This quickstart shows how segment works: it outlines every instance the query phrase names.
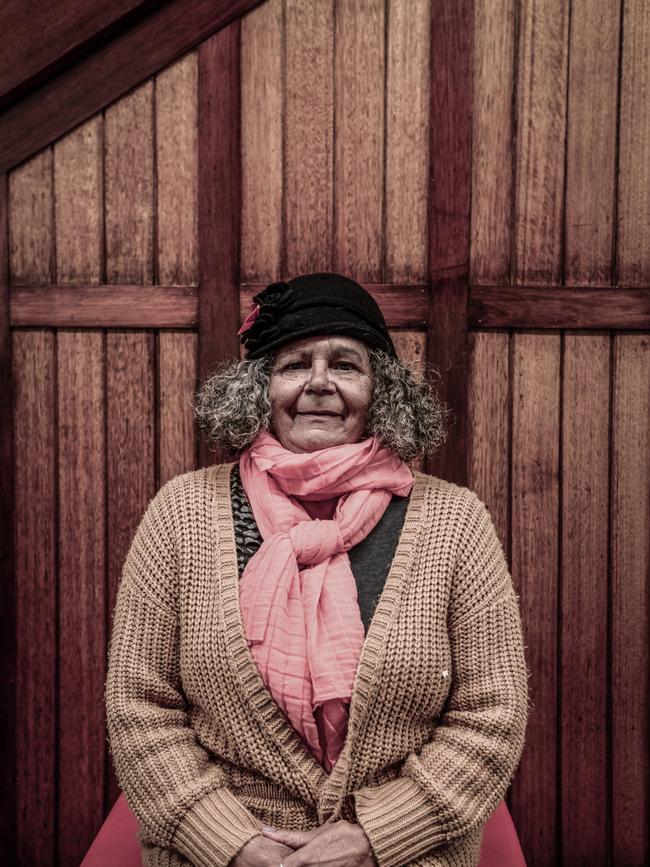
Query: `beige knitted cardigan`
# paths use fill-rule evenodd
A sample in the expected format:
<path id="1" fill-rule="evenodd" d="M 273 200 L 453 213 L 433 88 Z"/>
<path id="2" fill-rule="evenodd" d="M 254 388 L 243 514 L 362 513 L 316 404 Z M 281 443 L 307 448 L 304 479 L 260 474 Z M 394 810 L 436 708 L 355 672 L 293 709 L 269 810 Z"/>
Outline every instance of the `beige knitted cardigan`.
<path id="1" fill-rule="evenodd" d="M 380 867 L 398 867 L 403 864 L 476 866 L 484 823 L 505 794 L 522 752 L 527 715 L 527 677 L 518 604 L 502 548 L 487 508 L 472 490 L 418 472 L 392 565 L 365 640 L 354 683 L 346 743 L 330 775 L 326 772 L 290 725 L 262 681 L 244 636 L 239 605 L 238 571 L 229 486 L 230 463 L 179 475 L 164 485 L 149 504 L 136 533 L 125 562 L 115 608 L 105 694 L 109 740 L 119 783 L 142 827 L 139 836 L 144 865 L 222 867 L 265 825 L 303 830 L 341 819 L 362 824 Z"/>

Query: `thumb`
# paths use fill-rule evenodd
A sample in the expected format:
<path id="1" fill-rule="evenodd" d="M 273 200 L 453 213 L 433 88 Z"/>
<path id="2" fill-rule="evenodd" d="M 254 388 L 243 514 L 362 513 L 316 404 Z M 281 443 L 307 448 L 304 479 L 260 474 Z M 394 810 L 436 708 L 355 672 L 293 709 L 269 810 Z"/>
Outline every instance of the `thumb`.
<path id="1" fill-rule="evenodd" d="M 261 829 L 264 835 L 272 839 L 283 843 L 294 848 L 298 848 L 309 842 L 318 832 L 319 828 L 305 831 L 279 829 L 264 825 Z"/>

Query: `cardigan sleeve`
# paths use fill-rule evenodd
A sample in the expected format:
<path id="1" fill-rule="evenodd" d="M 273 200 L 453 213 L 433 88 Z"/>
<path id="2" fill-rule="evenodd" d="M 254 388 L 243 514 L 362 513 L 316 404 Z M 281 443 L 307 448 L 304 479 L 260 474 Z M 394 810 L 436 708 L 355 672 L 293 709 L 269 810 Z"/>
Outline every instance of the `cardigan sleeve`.
<path id="1" fill-rule="evenodd" d="M 108 734 L 118 782 L 141 826 L 140 841 L 176 850 L 199 867 L 224 867 L 250 839 L 261 832 L 261 824 L 226 786 L 223 770 L 200 744 L 189 722 L 189 707 L 182 689 L 179 664 L 179 623 L 176 588 L 178 561 L 169 503 L 170 482 L 152 500 L 134 536 L 124 565 L 114 612 L 105 694 Z"/>
<path id="2" fill-rule="evenodd" d="M 503 798 L 520 759 L 524 743 L 528 706 L 527 673 L 519 608 L 505 556 L 487 508 L 472 491 L 468 491 L 469 513 L 460 543 L 452 583 L 448 622 L 452 664 L 450 691 L 432 740 L 406 756 L 397 778 L 380 785 L 361 788 L 353 793 L 357 818 L 368 837 L 379 867 L 396 867 L 409 863 L 428 851 L 443 846 L 480 828 Z"/>

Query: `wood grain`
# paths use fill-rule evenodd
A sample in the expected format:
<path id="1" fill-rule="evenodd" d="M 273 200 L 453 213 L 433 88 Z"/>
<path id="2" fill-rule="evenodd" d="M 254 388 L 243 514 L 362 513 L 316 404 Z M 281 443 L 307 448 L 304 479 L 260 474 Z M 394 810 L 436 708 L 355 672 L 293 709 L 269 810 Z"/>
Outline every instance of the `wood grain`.
<path id="1" fill-rule="evenodd" d="M 149 78 L 256 5 L 260 0 L 175 0 L 168 3 L 151 3 L 150 14 L 144 19 L 95 49 L 72 66 L 51 79 L 0 115 L 0 141 L 4 142 L 0 155 L 0 171 L 7 171 L 34 154 Z"/>
<path id="2" fill-rule="evenodd" d="M 650 229 L 650 108 L 647 97 L 650 86 L 650 6 L 643 0 L 625 0 L 623 15 L 623 39 L 620 104 L 620 143 L 618 175 L 618 243 L 617 247 L 618 281 L 630 285 L 650 285 L 650 250 L 647 240 Z"/>
<path id="3" fill-rule="evenodd" d="M 0 762 L 5 771 L 0 787 L 0 833 L 5 841 L 5 855 L 10 862 L 16 859 L 16 702 L 15 698 L 16 644 L 15 518 L 14 437 L 12 366 L 12 353 L 9 300 L 9 193 L 7 176 L 3 173 L 0 177 L 0 587 L 0 605 L 5 615 L 5 626 L 0 637 Z"/>
<path id="4" fill-rule="evenodd" d="M 519 596 L 527 664 L 529 671 L 529 715 L 525 750 L 511 789 L 511 810 L 529 867 L 550 867 L 561 862 L 557 845 L 558 773 L 557 723 L 560 710 L 557 704 L 559 556 L 561 341 L 560 334 L 515 333 L 512 337 L 512 470 L 511 493 L 511 561 L 513 580 Z"/>
<path id="5" fill-rule="evenodd" d="M 467 403 L 468 417 L 468 486 L 478 494 L 488 507 L 505 550 L 509 550 L 510 413 L 509 400 L 509 337 L 507 332 L 484 333 L 476 332 L 470 335 L 470 361 L 468 375 L 468 394 Z"/>
<path id="6" fill-rule="evenodd" d="M 200 268 L 198 372 L 201 381 L 207 378 L 210 367 L 228 357 L 237 357 L 239 353 L 239 291 L 241 188 L 241 146 L 240 23 L 234 22 L 201 45 L 199 49 L 199 139 L 199 246 Z M 206 440 L 202 439 L 199 445 L 199 466 L 215 463 L 215 455 L 208 450 Z"/>
<path id="7" fill-rule="evenodd" d="M 153 283 L 153 133 L 152 112 L 153 86 L 150 81 L 106 110 L 105 125 L 106 146 L 105 156 L 106 200 L 106 283 Z"/>
<path id="8" fill-rule="evenodd" d="M 54 866 L 56 829 L 54 807 L 58 793 L 57 769 L 59 744 L 57 733 L 57 607 L 55 401 L 56 376 L 53 333 L 47 331 L 15 331 L 12 336 L 14 441 L 15 503 L 15 585 L 16 589 L 15 630 L 15 669 L 11 671 L 12 697 L 11 711 L 21 723 L 15 728 L 15 762 L 20 771 L 15 780 L 15 802 L 6 805 L 5 814 L 15 825 L 16 846 L 14 863 Z M 10 608 L 3 613 L 8 619 L 13 614 Z M 7 844 L 12 847 L 13 830 Z"/>
<path id="9" fill-rule="evenodd" d="M 608 485 L 610 451 L 609 434 L 610 340 L 608 334 L 565 334 L 562 415 L 562 475 L 560 695 L 561 709 L 561 854 L 564 864 L 606 864 L 608 796 L 607 763 L 608 553 L 608 520 L 610 503 Z"/>
<path id="10" fill-rule="evenodd" d="M 58 855 L 60 863 L 80 863 L 104 816 L 103 792 L 105 733 L 103 696 L 105 676 L 105 494 L 104 377 L 103 336 L 97 331 L 76 332 L 64 331 L 57 335 L 58 454 L 57 458 L 59 507 L 58 546 L 59 570 L 58 603 L 59 631 L 58 680 L 59 704 Z"/>
<path id="11" fill-rule="evenodd" d="M 281 274 L 283 191 L 283 97 L 283 0 L 268 0 L 241 20 L 242 86 L 241 122 L 242 126 L 241 158 L 242 166 L 241 251 L 241 279 L 253 282 L 278 280 Z"/>
<path id="12" fill-rule="evenodd" d="M 454 411 L 456 422 L 450 430 L 447 442 L 427 464 L 429 472 L 463 486 L 467 481 L 467 380 L 469 360 L 467 309 L 470 248 L 470 231 L 472 64 L 474 9 L 473 0 L 460 0 L 452 3 L 447 0 L 434 0 L 431 9 L 431 67 L 429 141 L 427 273 L 430 292 L 427 357 L 428 363 L 442 374 L 440 391 L 442 402 Z"/>
<path id="13" fill-rule="evenodd" d="M 107 331 L 106 340 L 106 373 L 107 559 L 107 618 L 111 617 L 115 604 L 116 591 L 124 560 L 133 535 L 149 500 L 155 492 L 157 435 L 153 405 L 155 389 L 154 368 L 154 335 L 150 332 Z M 107 110 L 105 165 L 106 189 L 106 278 L 109 283 L 151 283 L 154 276 L 154 201 L 153 82 L 148 82 Z M 103 794 L 106 807 L 114 804 L 119 792 L 107 743 L 105 754 L 106 778 Z M 106 620 L 106 635 L 110 638 L 110 619 Z"/>
<path id="14" fill-rule="evenodd" d="M 513 130 L 512 103 L 514 86 L 515 34 L 515 0 L 494 0 L 489 3 L 475 2 L 474 47 L 474 70 L 471 245 L 470 275 L 472 283 L 509 283 L 510 275 L 512 227 L 512 162 Z"/>
<path id="15" fill-rule="evenodd" d="M 50 148 L 9 174 L 9 282 L 13 285 L 32 283 L 49 283 L 53 280 L 54 264 L 52 194 L 52 153 Z"/>
<path id="16" fill-rule="evenodd" d="M 333 80 L 333 34 L 334 14 L 332 1 L 305 4 L 302 0 L 286 0 L 285 10 L 285 174 L 284 221 L 285 229 L 284 276 L 292 277 L 302 273 L 332 270 L 333 218 L 333 143 L 334 121 Z"/>
<path id="17" fill-rule="evenodd" d="M 429 167 L 427 160 L 430 108 L 430 72 L 432 9 L 432 0 L 412 0 L 408 4 L 398 3 L 388 4 L 387 30 L 386 135 L 385 267 L 384 280 L 388 282 L 424 282 L 427 278 L 427 188 Z"/>
<path id="18" fill-rule="evenodd" d="M 55 292 L 49 285 L 17 287 L 10 292 L 11 325 L 15 326 L 76 327 L 129 327 L 190 328 L 196 326 L 198 319 L 198 287 L 187 286 L 79 285 L 66 285 L 58 284 Z"/>
<path id="19" fill-rule="evenodd" d="M 334 246 L 333 263 L 335 272 L 348 274 L 358 281 L 382 282 L 384 161 L 384 84 L 385 66 L 384 37 L 385 25 L 383 0 L 370 0 L 361 5 L 353 0 L 341 0 L 336 4 L 334 32 L 336 58 L 334 64 L 335 92 Z"/>
<path id="20" fill-rule="evenodd" d="M 648 335 L 614 335 L 614 358 L 615 372 L 613 385 L 611 518 L 612 523 L 611 582 L 612 663 L 611 674 L 612 743 L 612 850 L 614 864 L 642 864 L 650 862 L 650 784 L 647 752 L 650 739 L 650 722 L 647 695 L 643 685 L 648 683 L 650 638 L 648 625 L 650 558 L 650 481 L 648 477 L 648 457 L 650 449 L 650 339 Z"/>
<path id="21" fill-rule="evenodd" d="M 565 280 L 568 285 L 609 284 L 612 279 L 615 185 L 619 43 L 619 0 L 573 0 L 571 10 L 566 176 L 566 218 Z"/>
<path id="22" fill-rule="evenodd" d="M 176 475 L 195 469 L 197 460 L 193 416 L 193 393 L 198 390 L 197 367 L 197 356 L 198 342 L 196 334 L 171 331 L 158 334 L 158 375 L 159 379 L 157 408 L 159 416 L 159 486 Z"/>
<path id="23" fill-rule="evenodd" d="M 470 288 L 469 301 L 469 327 L 489 327 L 589 329 L 636 329 L 647 330 L 650 326 L 650 288 L 639 289 L 602 287 L 512 286 L 479 286 Z"/>
<path id="24" fill-rule="evenodd" d="M 88 51 L 102 33 L 110 28 L 114 30 L 138 13 L 138 9 L 149 5 L 141 0 L 113 0 L 110 5 L 97 0 L 81 4 L 73 0 L 61 0 L 54 6 L 43 4 L 29 10 L 29 15 L 20 0 L 7 0 L 0 8 L 0 31 L 11 35 L 3 47 L 3 61 L 0 73 L 0 107 L 13 101 L 37 82 L 41 81 L 84 51 Z"/>
<path id="25" fill-rule="evenodd" d="M 103 807 L 105 730 L 103 699 L 105 676 L 105 506 L 104 361 L 103 338 L 101 332 L 65 330 L 57 334 L 57 384 L 59 547 L 59 723 L 58 856 L 61 863 L 78 863 L 105 816 Z M 102 166 L 103 120 L 98 116 L 54 146 L 54 179 L 56 258 L 56 278 L 72 282 L 99 283 L 102 272 L 103 196 Z M 49 290 L 54 302 L 57 298 L 57 290 Z"/>
<path id="26" fill-rule="evenodd" d="M 197 53 L 192 52 L 156 77 L 155 85 L 156 201 L 157 236 L 157 283 L 178 285 L 196 284 L 198 280 L 198 218 L 197 187 L 198 159 L 197 130 Z"/>
<path id="27" fill-rule="evenodd" d="M 517 116 L 515 206 L 515 225 L 513 276 L 516 283 L 539 284 L 559 284 L 562 271 L 564 156 L 568 43 L 569 0 L 523 0 L 520 10 L 517 85 Z"/>
<path id="28" fill-rule="evenodd" d="M 158 447 L 158 433 L 155 422 L 154 337 L 152 333 L 109 331 L 106 336 L 106 403 L 107 437 L 106 444 L 107 488 L 107 614 L 111 619 L 114 609 L 117 589 L 126 555 L 136 529 L 156 488 L 156 451 Z M 113 804 L 119 793 L 110 756 L 107 749 L 106 760 L 108 769 L 105 794 L 105 803 L 107 807 Z M 106 633 L 110 637 L 111 620 L 108 619 Z"/>
<path id="29" fill-rule="evenodd" d="M 56 282 L 95 284 L 101 282 L 103 231 L 103 119 L 98 115 L 54 145 L 54 183 L 56 262 Z"/>

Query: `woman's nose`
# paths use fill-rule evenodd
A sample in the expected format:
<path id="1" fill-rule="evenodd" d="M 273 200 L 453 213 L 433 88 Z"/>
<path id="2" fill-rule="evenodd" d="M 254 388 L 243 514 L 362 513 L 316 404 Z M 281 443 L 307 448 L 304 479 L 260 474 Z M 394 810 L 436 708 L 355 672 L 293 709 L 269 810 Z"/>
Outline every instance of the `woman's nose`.
<path id="1" fill-rule="evenodd" d="M 318 391 L 326 391 L 333 390 L 334 386 L 327 363 L 317 361 L 312 364 L 309 370 L 309 375 L 307 381 L 307 388 Z"/>

